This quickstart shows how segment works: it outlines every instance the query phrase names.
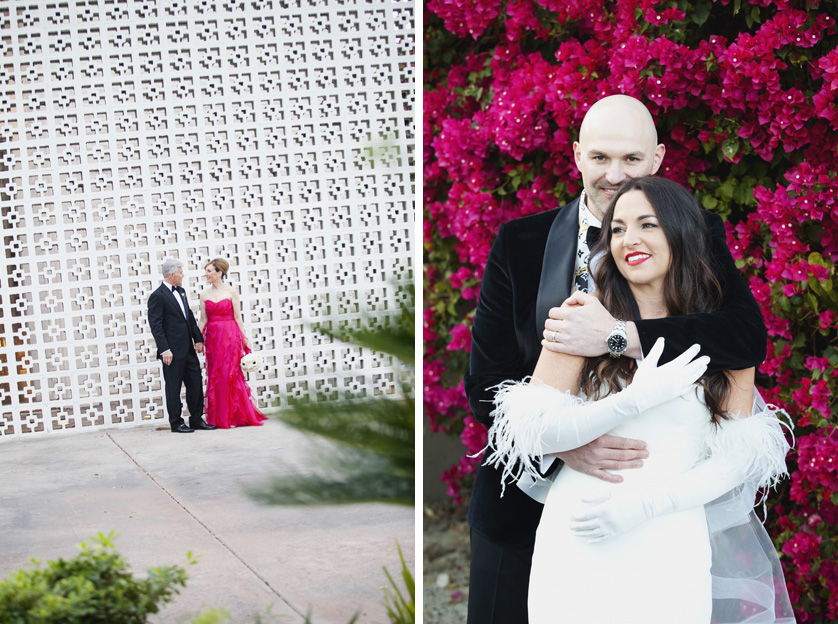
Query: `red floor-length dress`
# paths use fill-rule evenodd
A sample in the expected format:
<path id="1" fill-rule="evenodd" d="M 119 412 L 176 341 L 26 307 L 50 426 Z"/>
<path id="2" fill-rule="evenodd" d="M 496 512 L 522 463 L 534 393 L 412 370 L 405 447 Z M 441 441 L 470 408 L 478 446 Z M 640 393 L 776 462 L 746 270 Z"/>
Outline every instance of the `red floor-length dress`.
<path id="1" fill-rule="evenodd" d="M 223 299 L 217 302 L 207 300 L 205 304 L 207 322 L 203 330 L 206 360 L 207 384 L 205 395 L 205 413 L 207 422 L 220 428 L 226 428 L 250 425 L 259 425 L 268 418 L 257 409 L 240 366 L 241 359 L 245 352 L 243 335 L 234 317 L 232 301 L 228 299 Z"/>

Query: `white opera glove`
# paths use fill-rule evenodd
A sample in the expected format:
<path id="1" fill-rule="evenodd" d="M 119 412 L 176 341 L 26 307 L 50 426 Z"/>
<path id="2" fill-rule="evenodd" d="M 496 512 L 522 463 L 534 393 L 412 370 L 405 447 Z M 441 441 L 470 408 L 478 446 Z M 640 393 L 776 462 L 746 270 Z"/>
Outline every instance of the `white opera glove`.
<path id="1" fill-rule="evenodd" d="M 773 411 L 765 410 L 746 418 L 740 418 L 722 422 L 708 441 L 708 451 L 712 455 L 684 473 L 657 484 L 639 489 L 623 489 L 619 486 L 602 495 L 581 499 L 589 507 L 572 515 L 570 527 L 572 533 L 590 543 L 596 543 L 624 533 L 650 518 L 707 504 L 744 483 L 753 484 L 755 488 L 771 487 L 786 474 L 785 456 L 789 449 L 781 426 Z"/>
<path id="2" fill-rule="evenodd" d="M 700 351 L 700 344 L 693 345 L 675 359 L 660 367 L 656 366 L 664 348 L 664 337 L 659 337 L 646 358 L 639 363 L 631 383 L 619 393 L 613 396 L 620 411 L 630 412 L 632 416 L 651 408 L 686 394 L 694 389 L 693 384 L 705 373 L 710 360 L 709 355 L 693 359 Z"/>
<path id="3" fill-rule="evenodd" d="M 539 479 L 536 457 L 577 448 L 592 441 L 645 410 L 683 395 L 694 390 L 694 382 L 703 375 L 709 362 L 709 357 L 703 356 L 693 360 L 701 346 L 695 345 L 670 362 L 661 366 L 657 364 L 664 347 L 664 339 L 660 337 L 645 359 L 639 363 L 633 382 L 620 392 L 596 401 L 588 401 L 538 382 L 506 382 L 500 385 L 495 397 L 492 426 L 489 430 L 487 464 L 503 467 L 503 480 L 510 476 L 517 479 L 526 474 Z"/>
<path id="4" fill-rule="evenodd" d="M 591 544 L 623 534 L 648 519 L 664 514 L 704 504 L 713 500 L 742 483 L 744 473 L 733 470 L 733 464 L 723 458 L 710 458 L 688 471 L 664 483 L 641 489 L 616 489 L 598 496 L 583 497 L 582 502 L 589 507 L 572 515 L 570 526 L 571 532 Z"/>

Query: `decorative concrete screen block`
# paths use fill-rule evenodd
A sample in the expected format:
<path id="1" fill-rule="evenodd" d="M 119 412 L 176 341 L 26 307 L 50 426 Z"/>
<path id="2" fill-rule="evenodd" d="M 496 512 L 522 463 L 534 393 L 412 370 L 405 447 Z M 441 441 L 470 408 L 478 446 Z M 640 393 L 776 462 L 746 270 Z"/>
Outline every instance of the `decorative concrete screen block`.
<path id="1" fill-rule="evenodd" d="M 356 327 L 369 312 L 393 313 L 401 303 L 395 283 L 413 279 L 414 2 L 391 0 L 14 0 L 0 4 L 2 80 L 0 84 L 0 208 L 5 246 L 0 268 L 0 437 L 138 424 L 150 419 L 166 425 L 160 366 L 146 318 L 146 300 L 160 282 L 162 259 L 176 255 L 184 262 L 190 305 L 197 315 L 205 262 L 223 256 L 233 265 L 229 280 L 240 291 L 246 328 L 267 366 L 248 376 L 261 409 L 281 407 L 285 398 L 323 389 L 335 397 L 395 392 L 390 360 L 318 335 L 311 327 L 328 319 Z"/>

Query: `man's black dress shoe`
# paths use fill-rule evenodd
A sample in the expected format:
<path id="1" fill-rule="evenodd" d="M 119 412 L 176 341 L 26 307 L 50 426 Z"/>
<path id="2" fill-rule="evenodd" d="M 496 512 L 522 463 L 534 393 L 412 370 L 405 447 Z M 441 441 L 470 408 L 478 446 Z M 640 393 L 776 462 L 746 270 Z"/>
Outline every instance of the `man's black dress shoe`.
<path id="1" fill-rule="evenodd" d="M 182 423 L 176 427 L 172 428 L 172 432 L 179 433 L 189 433 L 194 432 L 194 429 L 193 429 Z"/>
<path id="2" fill-rule="evenodd" d="M 190 426 L 195 430 L 214 430 L 218 428 L 217 427 L 209 424 L 202 420 L 197 423 L 199 424 L 194 425 L 190 423 Z"/>

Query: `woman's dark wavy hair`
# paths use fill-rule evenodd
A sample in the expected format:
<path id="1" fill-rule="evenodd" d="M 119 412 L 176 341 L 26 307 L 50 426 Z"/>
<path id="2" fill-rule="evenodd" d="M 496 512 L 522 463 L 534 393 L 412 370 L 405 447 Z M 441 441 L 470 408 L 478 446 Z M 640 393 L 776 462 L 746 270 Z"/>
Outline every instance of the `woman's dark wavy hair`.
<path id="1" fill-rule="evenodd" d="M 637 306 L 627 281 L 619 271 L 610 250 L 612 237 L 611 226 L 615 205 L 624 194 L 634 191 L 642 192 L 654 209 L 660 226 L 669 245 L 671 257 L 670 264 L 664 280 L 664 300 L 670 316 L 686 316 L 718 310 L 722 301 L 722 290 L 710 264 L 712 252 L 708 229 L 702 212 L 692 194 L 676 182 L 658 176 L 646 176 L 627 180 L 613 197 L 604 216 L 601 239 L 591 251 L 591 257 L 606 252 L 596 268 L 595 277 L 597 292 L 603 305 L 615 318 L 633 320 L 637 314 Z M 633 378 L 637 363 L 632 358 L 614 358 L 607 354 L 586 360 L 580 383 L 589 397 L 618 391 Z M 728 417 L 723 408 L 730 390 L 730 382 L 724 371 L 704 375 L 698 382 L 704 389 L 705 401 L 715 421 Z"/>

